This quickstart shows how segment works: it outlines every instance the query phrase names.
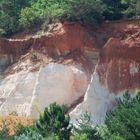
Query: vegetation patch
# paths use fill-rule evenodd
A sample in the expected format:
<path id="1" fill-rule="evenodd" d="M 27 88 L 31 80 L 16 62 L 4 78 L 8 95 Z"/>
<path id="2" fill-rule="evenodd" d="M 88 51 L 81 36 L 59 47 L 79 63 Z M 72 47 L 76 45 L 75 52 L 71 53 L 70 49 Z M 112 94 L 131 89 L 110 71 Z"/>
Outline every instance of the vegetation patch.
<path id="1" fill-rule="evenodd" d="M 138 18 L 140 15 L 140 1 L 138 0 L 85 0 L 1 0 L 0 3 L 0 34 L 1 36 L 10 35 L 21 30 L 22 29 L 30 28 L 39 25 L 44 25 L 46 26 L 51 23 L 58 22 L 63 22 L 65 21 L 74 22 L 72 21 L 86 24 L 97 24 L 105 20 L 116 20 L 130 18 Z"/>
<path id="2" fill-rule="evenodd" d="M 39 119 L 36 120 L 29 125 L 28 126 L 22 125 L 22 123 L 19 124 L 21 125 L 16 125 L 16 131 L 13 135 L 9 135 L 9 126 L 8 128 L 5 122 L 7 121 L 3 121 L 3 129 L 1 129 L 0 136 L 0 140 L 54 140 L 139 140 L 140 138 L 140 93 L 138 92 L 136 96 L 133 98 L 130 97 L 130 94 L 126 93 L 124 96 L 123 100 L 118 100 L 119 105 L 117 107 L 107 114 L 105 122 L 105 124 L 100 126 L 93 126 L 91 122 L 90 114 L 86 113 L 81 116 L 82 117 L 77 120 L 79 127 L 74 127 L 70 122 L 70 118 L 68 114 L 67 115 L 67 110 L 64 106 L 60 106 L 55 103 L 51 104 L 48 108 L 45 108 L 44 112 L 40 115 Z"/>

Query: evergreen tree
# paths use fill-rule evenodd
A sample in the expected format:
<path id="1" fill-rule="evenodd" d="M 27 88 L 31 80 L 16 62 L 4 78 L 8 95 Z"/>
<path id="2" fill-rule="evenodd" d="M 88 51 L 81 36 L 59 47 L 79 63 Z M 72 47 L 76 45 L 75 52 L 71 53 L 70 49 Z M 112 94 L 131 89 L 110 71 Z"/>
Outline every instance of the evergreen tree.
<path id="1" fill-rule="evenodd" d="M 113 134 L 118 134 L 122 137 L 127 140 L 139 140 L 140 138 L 140 93 L 137 93 L 136 97 L 132 98 L 130 98 L 130 96 L 127 92 L 124 96 L 123 102 L 122 100 L 119 105 L 119 106 L 110 113 L 107 116 L 105 123 L 106 124 L 108 128 L 112 135 Z"/>
<path id="2" fill-rule="evenodd" d="M 58 136 L 60 138 L 58 139 L 65 140 L 69 140 L 71 129 L 72 128 L 69 123 L 70 119 L 69 115 L 65 115 L 65 113 L 62 107 L 56 104 L 56 103 L 52 103 L 54 104 L 51 104 L 49 108 L 45 108 L 44 113 L 42 115 L 41 114 L 39 119 L 36 124 L 36 125 L 42 135 L 45 136 L 47 135 L 48 136 L 53 134 Z"/>

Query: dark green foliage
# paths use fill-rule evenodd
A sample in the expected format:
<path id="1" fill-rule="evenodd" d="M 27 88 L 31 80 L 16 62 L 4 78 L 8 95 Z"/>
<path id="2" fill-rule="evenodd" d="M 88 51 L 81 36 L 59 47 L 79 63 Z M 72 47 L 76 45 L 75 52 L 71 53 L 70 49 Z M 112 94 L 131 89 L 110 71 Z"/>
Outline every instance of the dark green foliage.
<path id="1" fill-rule="evenodd" d="M 101 139 L 99 140 L 126 140 L 122 137 L 117 133 L 116 134 L 112 133 L 111 132 L 108 128 L 107 126 L 101 126 L 99 129 L 100 132 L 99 132 Z"/>
<path id="2" fill-rule="evenodd" d="M 135 98 L 130 98 L 130 95 L 127 93 L 126 93 L 122 102 L 120 102 L 120 105 L 110 113 L 107 115 L 105 123 L 107 126 L 109 130 L 112 134 L 118 134 L 122 137 L 127 140 L 139 140 L 140 138 L 140 94 L 138 93 Z"/>
<path id="3" fill-rule="evenodd" d="M 20 30 L 26 28 L 30 28 L 40 24 L 40 26 L 43 24 L 47 27 L 48 24 L 60 21 L 62 22 L 65 21 L 71 21 L 78 22 L 86 24 L 92 24 L 99 23 L 105 19 L 106 20 L 117 20 L 125 18 L 136 18 L 140 16 L 140 0 L 1 0 L 0 3 L 0 35 L 10 35 Z"/>
<path id="4" fill-rule="evenodd" d="M 43 114 L 41 114 L 39 119 L 36 124 L 37 127 L 40 132 L 43 136 L 48 136 L 52 134 L 56 134 L 60 139 L 68 140 L 70 136 L 71 128 L 72 128 L 69 123 L 70 119 L 71 118 L 67 115 L 65 115 L 65 113 L 63 109 L 55 103 L 53 104 L 51 104 L 49 108 L 45 108 L 45 110 Z"/>
<path id="5" fill-rule="evenodd" d="M 130 96 L 128 92 L 124 95 L 124 96 L 123 100 L 119 100 L 119 106 L 115 108 L 112 112 L 107 115 L 104 126 L 92 126 L 92 124 L 90 116 L 88 113 L 83 114 L 77 121 L 78 123 L 78 128 L 74 127 L 73 131 L 71 130 L 72 128 L 69 123 L 70 119 L 68 115 L 64 115 L 67 111 L 65 107 L 64 106 L 60 106 L 55 103 L 51 104 L 49 108 L 45 108 L 44 113 L 39 116 L 41 117 L 32 124 L 34 125 L 28 126 L 23 126 L 19 125 L 17 128 L 17 132 L 15 136 L 11 137 L 9 137 L 8 133 L 8 129 L 5 123 L 3 129 L 0 133 L 0 140 L 54 140 L 139 140 L 140 138 L 140 92 L 137 93 L 136 97 L 132 98 Z"/>
<path id="6" fill-rule="evenodd" d="M 45 108 L 44 113 L 40 115 L 39 119 L 35 121 L 33 125 L 25 127 L 20 125 L 17 128 L 17 132 L 15 137 L 15 140 L 21 140 L 25 139 L 30 140 L 65 140 L 69 140 L 70 135 L 71 131 L 71 127 L 72 128 L 69 123 L 70 117 L 67 115 L 65 115 L 65 111 L 64 106 L 60 106 L 55 103 L 53 104 L 51 104 L 49 108 Z"/>
<path id="7" fill-rule="evenodd" d="M 3 128 L 1 132 L 0 130 L 0 139 L 4 139 L 4 138 L 8 139 L 9 128 L 8 130 L 7 125 L 4 121 L 3 123 Z"/>
<path id="8" fill-rule="evenodd" d="M 29 1 L 27 0 L 1 0 L 0 3 L 0 28 L 1 32 L 0 33 L 1 35 L 6 34 L 11 34 L 19 30 L 20 26 L 19 28 L 19 23 L 18 19 L 19 21 L 20 10 L 26 6 L 28 6 Z"/>
<path id="9" fill-rule="evenodd" d="M 106 9 L 103 14 L 104 15 L 106 20 L 117 20 L 122 18 L 123 14 L 122 15 L 122 10 L 125 8 L 121 1 L 122 0 L 112 0 L 114 1 L 110 0 L 102 0 L 105 5 L 106 5 Z"/>
<path id="10" fill-rule="evenodd" d="M 38 1 L 31 6 L 32 7 L 27 7 L 21 10 L 20 23 L 23 27 L 30 27 L 37 23 L 41 23 L 45 22 L 45 24 L 48 24 L 54 22 L 60 21 L 64 21 L 68 20 L 69 21 L 73 21 L 82 23 L 86 23 L 90 24 L 97 23 L 101 22 L 103 19 L 103 15 L 102 15 L 105 8 L 103 2 L 102 4 L 101 0 L 95 1 L 97 0 L 60 0 L 36 0 Z"/>
<path id="11" fill-rule="evenodd" d="M 84 134 L 80 133 L 76 133 L 73 138 L 70 139 L 75 140 L 88 140 L 88 138 L 87 134 L 83 133 Z"/>
<path id="12" fill-rule="evenodd" d="M 38 13 L 34 11 L 36 11 L 34 8 L 34 10 L 31 8 L 27 7 L 21 10 L 20 20 L 19 18 L 19 24 L 22 25 L 20 26 L 24 28 L 27 27 L 28 28 L 40 23 L 40 18 Z"/>
<path id="13" fill-rule="evenodd" d="M 140 16 L 140 0 L 124 0 L 122 1 L 125 6 L 127 7 L 123 12 L 124 16 L 127 18 L 132 18 L 132 17 L 136 18 Z"/>
<path id="14" fill-rule="evenodd" d="M 77 120 L 78 124 L 78 128 L 74 128 L 75 133 L 76 132 L 75 136 L 77 137 L 82 136 L 84 140 L 85 136 L 87 139 L 88 140 L 100 140 L 100 137 L 97 130 L 95 126 L 92 126 L 92 124 L 90 114 L 88 114 L 87 112 L 81 116 L 82 117 Z"/>
<path id="15" fill-rule="evenodd" d="M 26 138 L 33 140 L 37 140 L 34 138 L 38 138 L 38 140 L 43 140 L 40 138 L 44 138 L 41 136 L 41 133 L 40 135 L 36 127 L 35 128 L 35 124 L 34 124 L 30 126 L 28 126 L 18 125 L 16 128 L 17 132 L 16 130 L 16 134 L 15 139 L 18 140 L 22 139 L 23 137 Z"/>
<path id="16" fill-rule="evenodd" d="M 24 27 L 30 27 L 36 24 L 36 23 L 40 23 L 47 22 L 47 24 L 54 22 L 58 20 L 60 20 L 60 19 L 64 13 L 66 6 L 66 1 L 68 0 L 37 0 L 37 2 L 35 2 L 32 6 L 24 8 L 23 10 L 22 8 L 20 19 L 20 24 Z"/>
<path id="17" fill-rule="evenodd" d="M 14 140 L 43 140 L 43 136 L 39 133 L 35 126 L 35 125 L 31 126 L 26 126 L 28 127 L 22 126 L 18 127 L 18 131 L 17 132 L 15 137 L 14 135 Z"/>
<path id="18" fill-rule="evenodd" d="M 70 0 L 72 1 L 68 1 L 68 5 L 66 10 L 64 14 L 65 19 L 71 21 L 76 21 L 78 22 L 91 24 L 101 22 L 103 19 L 103 15 L 102 15 L 104 11 L 104 4 L 100 1 L 102 0 Z"/>

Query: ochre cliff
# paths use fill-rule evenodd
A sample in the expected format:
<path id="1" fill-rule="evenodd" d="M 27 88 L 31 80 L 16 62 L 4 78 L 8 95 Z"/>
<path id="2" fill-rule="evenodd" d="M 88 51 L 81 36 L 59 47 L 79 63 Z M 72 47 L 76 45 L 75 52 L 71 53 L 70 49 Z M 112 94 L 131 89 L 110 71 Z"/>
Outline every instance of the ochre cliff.
<path id="1" fill-rule="evenodd" d="M 30 37 L 25 37 L 21 39 L 0 39 L 0 67 L 4 72 L 5 76 L 0 85 L 0 92 L 1 96 L 0 101 L 0 113 L 7 114 L 8 111 L 16 111 L 22 115 L 35 117 L 36 115 L 34 104 L 38 103 L 41 107 L 42 110 L 46 106 L 55 101 L 61 104 L 68 104 L 73 110 L 79 103 L 83 102 L 79 109 L 84 108 L 95 115 L 98 120 L 99 115 L 103 118 L 105 114 L 100 111 L 107 111 L 109 106 L 113 102 L 115 97 L 120 95 L 120 93 L 126 90 L 133 90 L 140 87 L 140 20 L 135 20 L 133 21 L 123 21 L 104 23 L 98 27 L 89 27 L 74 23 L 59 24 L 50 30 L 50 32 L 44 33 Z M 12 109 L 12 104 L 14 104 Z M 91 82 L 89 82 L 91 78 Z"/>
<path id="2" fill-rule="evenodd" d="M 117 92 L 126 89 L 139 87 L 140 80 L 139 75 L 139 63 L 140 61 L 139 56 L 140 48 L 139 50 L 140 42 L 139 43 L 140 35 L 140 20 L 135 20 L 131 21 L 127 20 L 128 21 L 121 21 L 104 23 L 100 26 L 95 28 L 91 27 L 82 26 L 78 24 L 72 23 L 59 24 L 55 27 L 51 29 L 51 32 L 40 35 L 36 35 L 29 38 L 17 39 L 0 39 L 0 56 L 1 60 L 5 60 L 5 62 L 2 61 L 0 64 L 6 63 L 7 65 L 11 63 L 19 61 L 19 68 L 16 68 L 19 72 L 22 68 L 21 63 L 32 57 L 31 55 L 39 55 L 39 59 L 46 57 L 47 61 L 43 62 L 48 64 L 52 59 L 56 62 L 67 64 L 75 62 L 76 64 L 81 63 L 82 67 L 87 70 L 91 72 L 96 62 L 93 65 L 90 61 L 94 62 L 98 57 L 99 51 L 100 53 L 98 68 L 97 68 L 101 83 L 105 85 L 112 92 Z M 10 68 L 10 72 L 14 72 L 15 68 L 13 64 Z M 59 61 L 61 57 L 64 60 Z M 96 50 L 94 48 L 98 48 L 98 51 Z M 22 55 L 26 55 L 25 56 L 21 58 Z M 49 58 L 52 58 L 49 62 Z"/>
<path id="3" fill-rule="evenodd" d="M 37 36 L 37 35 L 32 37 L 28 39 L 0 39 L 0 54 L 6 54 L 11 55 L 16 59 L 17 59 L 22 55 L 26 54 L 28 52 L 33 49 L 34 50 L 38 51 L 44 54 L 49 55 L 52 57 L 56 58 L 60 56 L 64 56 L 68 54 L 72 51 L 83 51 L 85 47 L 90 47 L 91 49 L 94 45 L 94 42 L 93 37 L 89 35 L 85 28 L 78 24 L 72 24 L 69 23 L 62 25 L 61 24 L 57 31 L 52 31 L 52 32 L 48 34 L 44 34 Z"/>
<path id="4" fill-rule="evenodd" d="M 96 45 L 100 48 L 100 52 L 99 59 L 94 71 L 90 82 L 84 97 L 84 101 L 77 106 L 70 114 L 73 122 L 76 123 L 76 119 L 77 119 L 85 112 L 91 113 L 91 119 L 94 124 L 99 124 L 104 122 L 106 114 L 112 108 L 118 104 L 117 100 L 122 98 L 125 91 L 129 91 L 133 97 L 136 88 L 140 88 L 140 20 L 136 20 L 134 21 L 124 21 L 116 23 L 115 22 L 111 23 L 106 23 L 101 26 L 99 30 L 95 33 L 96 39 Z"/>
<path id="5" fill-rule="evenodd" d="M 109 90 L 114 93 L 127 89 L 134 89 L 140 87 L 140 42 L 138 42 L 138 40 L 133 41 L 133 39 L 129 44 L 129 40 L 121 41 L 118 39 L 114 38 L 110 38 L 106 44 L 105 45 L 101 52 L 97 70 L 101 81 L 103 85 L 106 85 Z M 139 39 L 140 41 L 140 37 L 139 35 Z"/>
<path id="6" fill-rule="evenodd" d="M 105 44 L 101 50 L 100 53 L 99 61 L 97 69 L 100 79 L 101 83 L 107 87 L 110 91 L 110 92 L 117 93 L 120 91 L 138 88 L 140 87 L 140 24 L 129 23 L 121 29 L 122 34 L 119 35 L 121 36 L 116 37 L 112 37 L 108 39 L 107 43 L 105 43 Z M 119 26 L 118 27 L 120 30 Z"/>
<path id="7" fill-rule="evenodd" d="M 94 38 L 87 32 L 85 28 L 78 24 L 66 24 L 62 25 L 60 24 L 57 29 L 52 31 L 49 33 L 45 33 L 41 35 L 37 35 L 27 39 L 0 39 L 0 52 L 1 56 L 0 63 L 0 68 L 6 65 L 6 69 L 3 74 L 4 76 L 0 85 L 0 114 L 4 114 L 6 115 L 10 112 L 16 111 L 19 115 L 37 117 L 38 113 L 36 105 L 43 111 L 45 106 L 49 106 L 50 103 L 56 102 L 60 104 L 66 104 L 69 106 L 77 105 L 77 100 L 84 97 L 92 72 L 95 63 L 88 59 L 88 54 L 97 51 L 93 48 Z M 96 56 L 93 60 L 97 60 Z"/>

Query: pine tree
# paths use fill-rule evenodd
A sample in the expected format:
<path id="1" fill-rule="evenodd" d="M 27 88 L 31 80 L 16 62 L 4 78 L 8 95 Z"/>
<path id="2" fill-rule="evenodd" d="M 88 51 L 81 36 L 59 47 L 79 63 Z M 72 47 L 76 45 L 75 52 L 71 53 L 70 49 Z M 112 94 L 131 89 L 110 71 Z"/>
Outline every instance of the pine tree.
<path id="1" fill-rule="evenodd" d="M 37 127 L 42 134 L 43 136 L 48 135 L 48 136 L 54 134 L 55 134 L 62 140 L 67 140 L 69 139 L 72 126 L 70 126 L 70 122 L 69 124 L 70 119 L 69 115 L 65 115 L 65 113 L 62 107 L 56 104 L 56 103 L 52 103 L 54 104 L 51 104 L 49 108 L 45 108 L 44 112 L 40 117 L 36 124 Z"/>
<path id="2" fill-rule="evenodd" d="M 123 102 L 122 100 L 119 105 L 119 106 L 110 113 L 107 116 L 105 123 L 107 126 L 109 130 L 112 134 L 118 134 L 122 137 L 127 140 L 139 140 L 140 138 L 140 93 L 137 93 L 136 97 L 132 98 L 130 96 L 127 92 L 124 96 Z"/>

